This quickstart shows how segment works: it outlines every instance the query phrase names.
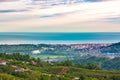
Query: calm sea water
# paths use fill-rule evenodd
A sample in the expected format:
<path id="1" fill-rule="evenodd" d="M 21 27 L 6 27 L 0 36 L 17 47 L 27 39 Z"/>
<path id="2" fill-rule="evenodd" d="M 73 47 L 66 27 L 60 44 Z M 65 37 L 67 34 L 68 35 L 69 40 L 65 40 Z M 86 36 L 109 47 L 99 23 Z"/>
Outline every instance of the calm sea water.
<path id="1" fill-rule="evenodd" d="M 111 43 L 120 42 L 120 32 L 115 33 L 111 32 L 107 33 L 103 32 L 105 33 L 33 33 L 31 32 L 27 33 L 23 32 L 19 33 L 13 32 L 11 33 L 7 32 L 3 32 L 5 33 L 0 33 L 0 44 L 7 44 L 5 43 L 11 44 L 15 44 L 13 43 L 18 44 L 22 43 L 27 44 L 36 44 L 45 43 L 49 44 L 50 43 L 57 44 L 55 43 L 59 44 L 63 43 L 67 44 L 86 43 Z"/>

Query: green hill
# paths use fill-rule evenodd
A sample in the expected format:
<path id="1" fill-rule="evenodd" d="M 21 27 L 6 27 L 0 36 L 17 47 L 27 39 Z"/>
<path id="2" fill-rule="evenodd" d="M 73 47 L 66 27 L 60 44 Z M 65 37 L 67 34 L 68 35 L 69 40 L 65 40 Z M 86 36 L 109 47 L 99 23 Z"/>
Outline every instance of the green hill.
<path id="1" fill-rule="evenodd" d="M 101 48 L 101 52 L 104 53 L 120 53 L 120 42 L 118 43 L 116 43 L 106 47 Z"/>
<path id="2" fill-rule="evenodd" d="M 47 61 L 47 62 L 42 61 L 38 58 L 34 58 L 29 56 L 30 55 L 22 55 L 18 53 L 13 54 L 9 54 L 1 53 L 0 56 L 0 64 L 3 60 L 3 62 L 7 62 L 8 63 L 4 65 L 0 65 L 0 80 L 120 80 L 120 71 L 118 70 L 103 70 L 98 66 L 92 63 L 90 63 L 86 65 L 74 64 L 70 61 L 69 60 L 61 62 L 51 62 Z"/>

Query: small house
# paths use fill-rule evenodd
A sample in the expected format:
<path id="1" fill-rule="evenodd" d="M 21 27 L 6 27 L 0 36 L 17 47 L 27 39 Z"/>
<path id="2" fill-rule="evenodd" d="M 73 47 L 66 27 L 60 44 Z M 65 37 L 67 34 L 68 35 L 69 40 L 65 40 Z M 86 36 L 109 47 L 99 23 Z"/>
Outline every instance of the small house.
<path id="1" fill-rule="evenodd" d="M 37 62 L 33 61 L 32 62 L 33 65 L 37 65 Z"/>
<path id="2" fill-rule="evenodd" d="M 7 61 L 3 60 L 0 60 L 0 65 L 4 66 L 7 65 Z"/>

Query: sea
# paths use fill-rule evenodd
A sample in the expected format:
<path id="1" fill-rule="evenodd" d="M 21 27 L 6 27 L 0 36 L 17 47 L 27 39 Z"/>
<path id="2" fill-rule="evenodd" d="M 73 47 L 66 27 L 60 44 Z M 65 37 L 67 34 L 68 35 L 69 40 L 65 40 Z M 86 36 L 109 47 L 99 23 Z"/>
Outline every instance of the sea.
<path id="1" fill-rule="evenodd" d="M 0 44 L 85 44 L 96 43 L 94 44 L 101 43 L 115 43 L 120 42 L 120 32 L 87 32 L 73 33 L 75 32 L 71 33 L 73 32 L 69 33 L 71 32 L 68 33 L 64 32 L 66 33 L 62 33 L 58 32 L 60 33 L 53 32 L 55 33 L 47 32 L 42 32 L 44 33 L 38 32 L 0 32 Z"/>

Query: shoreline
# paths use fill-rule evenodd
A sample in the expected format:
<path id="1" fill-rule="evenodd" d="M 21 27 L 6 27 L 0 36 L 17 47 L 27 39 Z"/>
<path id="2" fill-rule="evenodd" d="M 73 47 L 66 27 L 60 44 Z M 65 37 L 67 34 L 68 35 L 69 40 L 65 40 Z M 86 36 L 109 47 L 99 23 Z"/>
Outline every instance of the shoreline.
<path id="1" fill-rule="evenodd" d="M 81 44 L 112 44 L 120 42 L 120 41 L 7 41 L 9 42 L 5 41 L 7 42 L 2 41 L 4 42 L 0 41 L 0 45 L 37 45 L 42 44 L 55 45 L 68 45 Z"/>

